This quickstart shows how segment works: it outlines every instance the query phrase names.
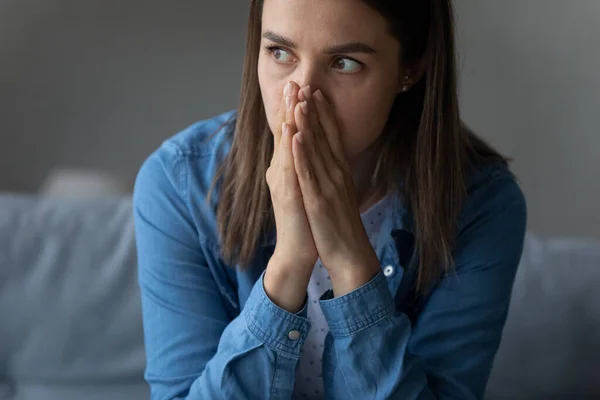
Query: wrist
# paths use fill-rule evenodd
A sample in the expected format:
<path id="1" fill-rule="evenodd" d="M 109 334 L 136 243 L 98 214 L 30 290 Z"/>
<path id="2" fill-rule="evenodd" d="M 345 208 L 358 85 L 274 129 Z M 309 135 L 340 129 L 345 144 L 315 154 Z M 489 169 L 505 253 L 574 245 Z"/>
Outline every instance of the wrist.
<path id="1" fill-rule="evenodd" d="M 347 265 L 342 268 L 329 270 L 329 273 L 333 288 L 334 297 L 341 297 L 361 287 L 373 279 L 381 270 L 378 260 L 354 266 L 352 265 Z"/>
<path id="2" fill-rule="evenodd" d="M 308 274 L 301 268 L 295 267 L 289 263 L 283 262 L 276 258 L 272 258 L 269 262 L 263 278 L 263 285 L 265 292 L 271 301 L 279 307 L 291 313 L 297 313 L 302 309 L 306 299 L 306 292 L 310 276 L 310 271 Z"/>

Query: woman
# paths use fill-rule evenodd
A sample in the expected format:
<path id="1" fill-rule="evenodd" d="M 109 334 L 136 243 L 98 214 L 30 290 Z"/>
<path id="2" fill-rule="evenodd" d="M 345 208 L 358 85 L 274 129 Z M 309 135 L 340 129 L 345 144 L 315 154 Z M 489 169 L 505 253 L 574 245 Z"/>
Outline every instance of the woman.
<path id="1" fill-rule="evenodd" d="M 196 124 L 165 142 L 143 165 L 136 183 L 134 204 L 147 357 L 146 376 L 154 399 L 279 399 L 302 398 L 361 399 L 482 399 L 508 310 L 512 285 L 521 253 L 526 221 L 525 200 L 503 157 L 462 126 L 458 108 L 451 0 L 252 0 L 241 99 L 238 110 Z"/>

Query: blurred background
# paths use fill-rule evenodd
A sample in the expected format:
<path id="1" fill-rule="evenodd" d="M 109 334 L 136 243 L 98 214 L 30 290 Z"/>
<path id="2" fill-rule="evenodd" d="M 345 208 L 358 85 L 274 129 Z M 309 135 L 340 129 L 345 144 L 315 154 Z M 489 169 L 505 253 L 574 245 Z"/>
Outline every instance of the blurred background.
<path id="1" fill-rule="evenodd" d="M 248 10 L 247 1 L 69 0 L 1 0 L 0 5 L 0 194 L 0 280 L 0 398 L 18 399 L 122 399 L 148 398 L 142 379 L 144 360 L 129 193 L 141 163 L 161 142 L 192 123 L 237 107 Z M 600 398 L 599 375 L 594 354 L 600 354 L 600 244 L 600 76 L 600 0 L 455 0 L 458 21 L 460 90 L 463 118 L 473 129 L 515 160 L 513 166 L 528 199 L 529 232 L 503 345 L 490 385 L 490 398 Z M 44 201 L 40 198 L 92 197 L 93 193 L 125 196 L 102 202 Z"/>

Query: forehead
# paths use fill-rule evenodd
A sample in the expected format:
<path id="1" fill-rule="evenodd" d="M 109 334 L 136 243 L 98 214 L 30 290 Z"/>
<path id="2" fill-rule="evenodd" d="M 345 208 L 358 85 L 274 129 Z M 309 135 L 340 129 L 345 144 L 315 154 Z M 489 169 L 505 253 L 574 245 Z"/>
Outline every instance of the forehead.
<path id="1" fill-rule="evenodd" d="M 394 39 L 388 34 L 387 22 L 383 16 L 360 0 L 265 0 L 263 10 L 262 31 L 271 31 L 289 38 L 302 47 L 321 47 L 328 45 L 354 41 L 364 42 L 375 47 L 382 46 Z"/>

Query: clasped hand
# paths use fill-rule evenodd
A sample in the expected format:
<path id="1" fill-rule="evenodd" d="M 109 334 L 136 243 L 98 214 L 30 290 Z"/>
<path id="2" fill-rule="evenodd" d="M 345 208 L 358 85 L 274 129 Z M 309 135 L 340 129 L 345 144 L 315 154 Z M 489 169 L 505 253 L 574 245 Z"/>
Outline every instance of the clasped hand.
<path id="1" fill-rule="evenodd" d="M 275 146 L 273 157 L 266 176 L 271 193 L 277 228 L 277 242 L 275 254 L 298 264 L 300 268 L 312 268 L 318 256 L 330 275 L 336 296 L 346 293 L 365 283 L 380 270 L 379 262 L 363 226 L 350 166 L 345 155 L 338 125 L 333 108 L 320 90 L 312 93 L 310 87 L 300 87 L 293 82 L 286 85 L 282 99 L 280 116 L 282 121 L 281 132 L 274 132 Z"/>

